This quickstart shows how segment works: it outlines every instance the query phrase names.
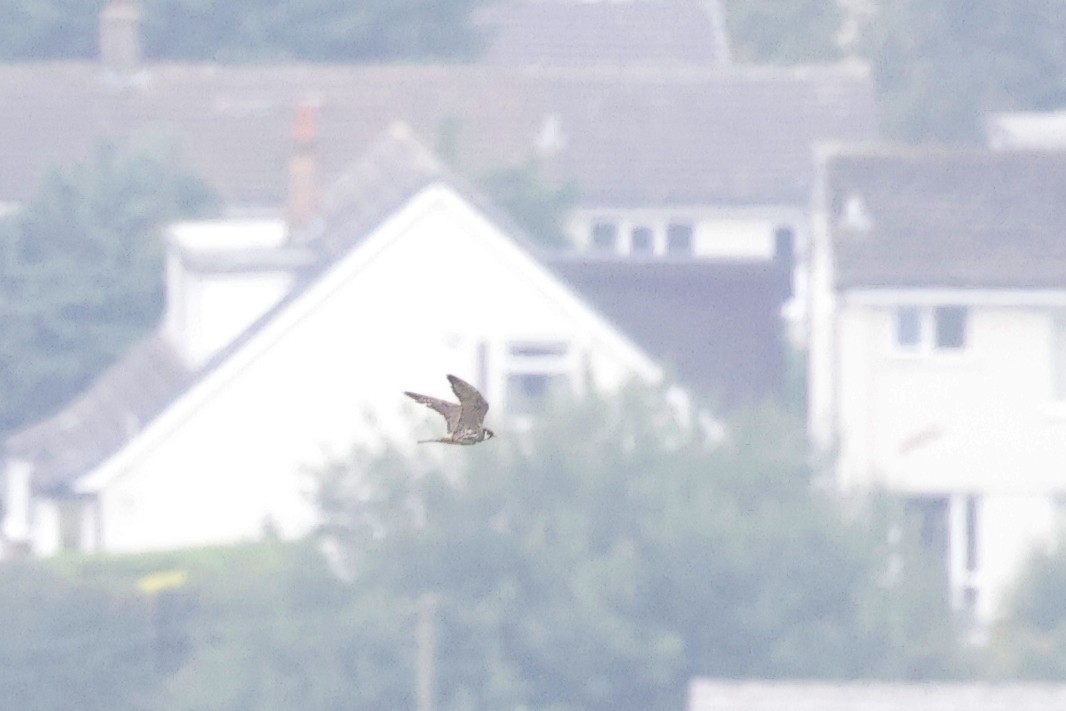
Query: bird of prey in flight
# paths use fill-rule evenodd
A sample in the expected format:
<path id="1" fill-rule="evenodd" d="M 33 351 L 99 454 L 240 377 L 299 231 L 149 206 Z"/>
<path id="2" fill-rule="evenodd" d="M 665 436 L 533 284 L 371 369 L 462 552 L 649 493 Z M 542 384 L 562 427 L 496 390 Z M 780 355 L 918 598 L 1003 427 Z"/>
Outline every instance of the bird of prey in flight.
<path id="1" fill-rule="evenodd" d="M 454 403 L 405 390 L 407 396 L 441 414 L 445 419 L 447 426 L 447 436 L 438 439 L 420 440 L 419 443 L 436 442 L 463 445 L 472 445 L 494 437 L 494 431 L 482 426 L 489 407 L 487 402 L 477 389 L 456 376 L 448 374 L 447 378 L 459 403 Z"/>

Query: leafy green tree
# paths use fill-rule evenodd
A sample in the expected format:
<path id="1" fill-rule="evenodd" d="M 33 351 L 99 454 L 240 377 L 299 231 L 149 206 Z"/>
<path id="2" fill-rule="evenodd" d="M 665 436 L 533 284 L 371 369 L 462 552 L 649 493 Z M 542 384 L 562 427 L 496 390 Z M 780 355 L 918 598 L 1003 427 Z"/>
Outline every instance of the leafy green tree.
<path id="1" fill-rule="evenodd" d="M 97 12 L 103 3 L 81 0 L 7 0 L 0 4 L 0 60 L 78 59 L 95 56 L 97 49 Z"/>
<path id="2" fill-rule="evenodd" d="M 354 589 L 340 581 L 311 547 L 276 544 L 249 551 L 255 558 L 241 556 L 231 559 L 232 567 L 190 580 L 197 601 L 183 626 L 191 641 L 188 662 L 163 682 L 149 707 L 169 711 L 228 710 L 232 709 L 332 711 L 412 707 L 415 611 L 406 601 L 379 587 L 364 586 Z"/>
<path id="3" fill-rule="evenodd" d="M 516 434 L 470 450 L 448 450 L 412 460 L 393 447 L 323 473 L 322 504 L 328 532 L 345 542 L 358 584 L 382 584 L 408 600 L 430 592 L 438 598 L 440 708 L 623 709 L 679 708 L 686 681 L 694 675 L 920 678 L 954 673 L 955 636 L 941 588 L 917 586 L 922 570 L 906 552 L 884 546 L 888 516 L 871 521 L 845 519 L 835 502 L 815 487 L 800 426 L 772 407 L 733 422 L 726 439 L 714 446 L 699 430 L 684 426 L 659 392 L 635 388 L 620 399 L 575 401 L 544 418 L 527 439 Z M 884 582 L 892 556 L 908 560 L 904 581 Z"/>
<path id="4" fill-rule="evenodd" d="M 0 351 L 0 431 L 10 429 L 47 413 L 72 395 L 156 322 L 162 305 L 162 251 L 159 233 L 164 224 L 178 218 L 202 213 L 215 200 L 203 182 L 180 169 L 174 147 L 158 138 L 145 136 L 126 145 L 101 145 L 88 160 L 71 168 L 51 170 L 25 208 L 0 225 L 0 330 L 4 335 Z"/>
<path id="5" fill-rule="evenodd" d="M 1046 109 L 1060 106 L 1066 98 L 1066 47 L 1061 40 L 1066 33 L 1066 5 L 1058 0 L 1022 0 L 1006 3 L 995 0 L 902 0 L 878 3 L 878 14 L 867 30 L 864 52 L 874 68 L 889 134 L 917 141 L 982 142 L 984 120 L 989 111 L 1016 109 Z"/>
<path id="6" fill-rule="evenodd" d="M 831 60 L 841 57 L 841 50 L 836 41 L 843 17 L 838 3 L 834 0 L 725 0 L 726 23 L 730 35 L 733 52 L 737 61 L 789 64 Z"/>
<path id="7" fill-rule="evenodd" d="M 1049 680 L 1060 680 L 1066 677 L 1066 611 L 1061 603 L 1066 593 L 1066 552 L 1059 546 L 1057 550 L 1040 552 L 1032 557 L 1007 604 L 1007 613 L 992 632 L 989 657 L 993 673 L 1007 677 Z"/>
<path id="8" fill-rule="evenodd" d="M 43 563 L 7 563 L 0 578 L 0 694 L 5 706 L 30 711 L 64 711 L 75 708 L 87 711 L 134 711 L 157 682 L 152 663 L 150 630 L 145 604 L 128 590 L 123 596 L 78 583 L 51 570 Z"/>
<path id="9" fill-rule="evenodd" d="M 565 218 L 577 203 L 578 191 L 576 184 L 569 182 L 559 185 L 553 184 L 543 176 L 542 169 L 538 161 L 531 159 L 519 165 L 490 171 L 481 178 L 480 184 L 495 204 L 503 208 L 531 237 L 544 246 L 555 247 L 565 246 L 567 242 L 564 227 Z"/>
<path id="10" fill-rule="evenodd" d="M 472 8 L 485 0 L 361 0 L 358 4 L 342 0 L 267 0 L 143 0 L 144 45 L 147 56 L 162 59 L 244 61 L 296 59 L 316 61 L 341 61 L 464 57 L 478 51 L 481 37 L 467 21 Z M 89 59 L 97 53 L 97 15 L 106 0 L 17 0 L 0 4 L 0 59 Z"/>

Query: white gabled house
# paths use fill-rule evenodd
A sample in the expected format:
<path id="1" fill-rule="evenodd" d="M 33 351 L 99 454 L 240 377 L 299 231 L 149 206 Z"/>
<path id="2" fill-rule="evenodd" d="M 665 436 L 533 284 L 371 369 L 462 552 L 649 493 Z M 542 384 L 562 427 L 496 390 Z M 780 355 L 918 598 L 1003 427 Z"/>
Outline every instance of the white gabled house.
<path id="1" fill-rule="evenodd" d="M 159 331 L 56 416 L 11 437 L 6 444 L 4 539 L 45 555 L 64 549 L 122 552 L 221 544 L 257 538 L 268 528 L 288 538 L 302 535 L 316 523 L 308 470 L 348 451 L 353 444 L 387 435 L 414 440 L 441 424 L 402 397 L 403 390 L 448 394 L 445 372 L 459 373 L 481 388 L 491 403 L 490 424 L 506 431 L 509 417 L 526 411 L 558 385 L 579 386 L 586 370 L 607 389 L 632 377 L 657 380 L 659 367 L 541 264 L 514 228 L 440 166 L 401 126 L 340 178 L 324 199 L 320 218 L 291 230 L 280 219 L 185 223 L 171 229 L 168 258 L 168 309 Z M 371 432 L 365 424 L 369 412 L 377 423 Z"/>
<path id="2" fill-rule="evenodd" d="M 811 305 L 809 424 L 815 441 L 834 456 L 838 486 L 850 491 L 879 487 L 901 495 L 918 520 L 924 542 L 945 557 L 953 604 L 983 622 L 992 619 L 1033 547 L 1053 543 L 1066 517 L 1066 153 L 838 147 L 824 152 L 817 198 Z"/>

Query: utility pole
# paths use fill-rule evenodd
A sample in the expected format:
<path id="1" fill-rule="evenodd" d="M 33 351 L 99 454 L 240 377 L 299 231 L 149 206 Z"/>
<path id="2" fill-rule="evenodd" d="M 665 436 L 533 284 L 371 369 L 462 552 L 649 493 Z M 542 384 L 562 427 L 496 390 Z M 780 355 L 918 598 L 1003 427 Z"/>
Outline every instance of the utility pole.
<path id="1" fill-rule="evenodd" d="M 437 600 L 433 594 L 428 592 L 421 595 L 418 602 L 416 681 L 416 689 L 417 711 L 433 711 L 435 706 L 435 682 L 436 634 L 435 623 Z"/>

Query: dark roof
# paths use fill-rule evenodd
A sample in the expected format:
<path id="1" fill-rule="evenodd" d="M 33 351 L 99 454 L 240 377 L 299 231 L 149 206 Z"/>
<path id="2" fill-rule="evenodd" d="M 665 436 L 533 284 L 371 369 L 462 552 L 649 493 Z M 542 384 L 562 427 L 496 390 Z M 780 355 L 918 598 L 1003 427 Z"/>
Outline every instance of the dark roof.
<path id="1" fill-rule="evenodd" d="M 7 455 L 34 462 L 34 486 L 40 490 L 50 490 L 62 485 L 72 474 L 81 473 L 87 467 L 114 452 L 192 381 L 194 375 L 184 367 L 179 357 L 161 337 L 153 336 L 135 346 L 117 363 L 98 376 L 89 387 L 57 414 L 10 436 L 5 443 Z"/>
<path id="2" fill-rule="evenodd" d="M 724 409 L 782 394 L 787 357 L 780 310 L 791 293 L 791 263 L 776 260 L 726 261 L 602 258 L 574 255 L 549 257 L 549 263 L 573 288 L 676 378 L 687 390 Z"/>
<path id="3" fill-rule="evenodd" d="M 229 205 L 279 206 L 284 203 L 293 116 L 298 105 L 310 98 L 318 102 L 317 156 L 323 185 L 338 176 L 354 158 L 365 153 L 385 128 L 399 120 L 407 123 L 469 178 L 539 156 L 547 177 L 576 183 L 585 206 L 741 204 L 807 204 L 813 179 L 813 146 L 820 141 L 874 140 L 878 132 L 873 88 L 867 70 L 852 64 L 796 68 L 667 66 L 615 67 L 517 67 L 474 65 L 293 66 L 149 65 L 127 82 L 117 83 L 93 63 L 44 63 L 0 66 L 0 134 L 5 137 L 4 165 L 0 170 L 0 201 L 26 199 L 46 165 L 81 158 L 98 138 L 152 129 L 176 135 L 188 165 L 215 186 Z"/>
<path id="4" fill-rule="evenodd" d="M 871 148 L 835 150 L 825 158 L 825 198 L 832 232 L 838 287 L 1066 288 L 1066 153 L 951 149 Z M 860 219 L 841 220 L 848 211 Z"/>
<path id="5" fill-rule="evenodd" d="M 729 63 L 729 52 L 722 11 L 718 0 L 640 0 L 633 2 L 590 2 L 586 0 L 521 0 L 491 4 L 476 13 L 475 22 L 488 36 L 488 47 L 478 61 L 495 64 L 605 64 L 690 63 L 719 65 Z"/>
<path id="6" fill-rule="evenodd" d="M 1066 708 L 1066 684 L 1038 683 L 970 683 L 936 682 L 916 683 L 859 681 L 855 682 L 795 682 L 702 680 L 692 682 L 687 711 L 786 711 L 812 709 L 819 711 L 1043 711 Z"/>

